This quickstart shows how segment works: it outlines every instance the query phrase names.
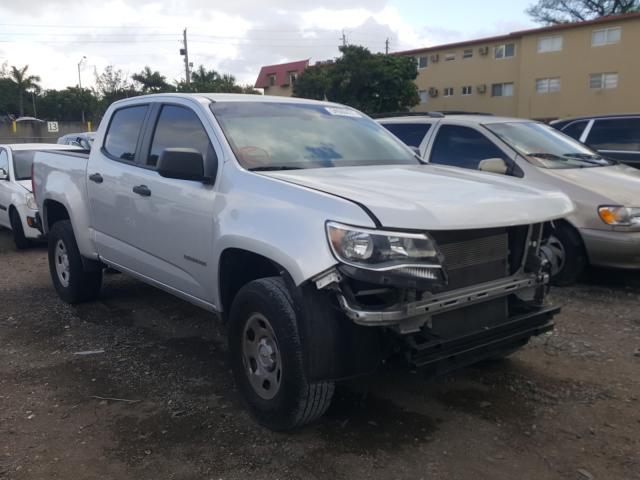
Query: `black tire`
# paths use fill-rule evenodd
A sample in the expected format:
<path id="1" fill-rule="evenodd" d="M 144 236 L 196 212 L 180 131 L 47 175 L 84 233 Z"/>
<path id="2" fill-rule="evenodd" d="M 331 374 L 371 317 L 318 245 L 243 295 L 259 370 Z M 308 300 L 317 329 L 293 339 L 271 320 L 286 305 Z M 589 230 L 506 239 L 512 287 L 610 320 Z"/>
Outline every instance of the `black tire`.
<path id="1" fill-rule="evenodd" d="M 11 208 L 10 213 L 10 222 L 14 240 L 15 245 L 18 250 L 22 250 L 27 249 L 30 245 L 30 241 L 26 238 L 24 234 L 24 230 L 22 224 L 19 214 L 15 208 Z"/>
<path id="2" fill-rule="evenodd" d="M 61 299 L 70 304 L 74 304 L 96 299 L 99 295 L 102 284 L 102 270 L 98 269 L 94 271 L 85 271 L 83 265 L 82 258 L 78 249 L 70 220 L 63 220 L 55 223 L 49 233 L 48 240 L 48 252 L 50 272 L 54 286 Z M 65 285 L 59 276 L 56 265 L 60 257 L 57 248 L 61 241 L 67 256 L 68 269 Z"/>
<path id="3" fill-rule="evenodd" d="M 330 405 L 334 392 L 334 382 L 330 381 L 309 382 L 303 366 L 303 352 L 293 300 L 283 280 L 279 277 L 269 277 L 250 282 L 241 289 L 234 299 L 229 318 L 230 359 L 237 387 L 248 405 L 251 412 L 258 422 L 270 429 L 277 431 L 289 430 L 310 423 L 322 416 Z M 245 337 L 249 337 L 249 330 L 245 330 L 257 315 L 267 319 L 274 335 L 281 371 L 280 383 L 272 398 L 264 399 L 265 390 L 260 395 L 249 379 L 251 366 L 247 363 L 243 348 Z"/>
<path id="4" fill-rule="evenodd" d="M 567 286 L 576 282 L 582 274 L 588 264 L 588 260 L 582 240 L 578 232 L 573 228 L 563 222 L 556 222 L 551 232 L 551 236 L 558 240 L 564 252 L 564 261 L 559 271 L 552 276 L 552 283 L 557 286 Z"/>

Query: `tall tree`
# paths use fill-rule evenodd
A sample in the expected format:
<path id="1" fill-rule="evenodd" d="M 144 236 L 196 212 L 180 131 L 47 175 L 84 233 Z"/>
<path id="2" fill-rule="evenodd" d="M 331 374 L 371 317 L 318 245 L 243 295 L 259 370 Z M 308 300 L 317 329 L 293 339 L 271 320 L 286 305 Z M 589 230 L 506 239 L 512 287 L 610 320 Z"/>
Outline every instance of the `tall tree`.
<path id="1" fill-rule="evenodd" d="M 197 69 L 192 72 L 189 86 L 183 80 L 177 84 L 177 90 L 183 92 L 216 93 L 259 93 L 251 87 L 239 85 L 233 75 L 229 74 L 222 74 L 213 69 L 209 70 L 201 64 Z"/>
<path id="2" fill-rule="evenodd" d="M 139 94 L 129 82 L 126 76 L 122 70 L 116 69 L 110 65 L 104 68 L 106 69 L 100 74 L 95 73 L 96 89 L 101 101 L 103 110 L 110 104 L 118 100 L 135 96 Z"/>
<path id="3" fill-rule="evenodd" d="M 152 71 L 149 66 L 145 66 L 143 71 L 133 74 L 131 77 L 134 81 L 141 85 L 141 89 L 143 93 L 158 93 L 174 91 L 176 90 L 173 86 L 166 82 L 166 77 L 162 75 L 159 71 Z"/>
<path id="4" fill-rule="evenodd" d="M 640 10 L 640 0 L 539 0 L 536 4 L 530 6 L 526 11 L 535 21 L 550 25 L 579 21 L 583 21 L 605 16 L 635 12 Z"/>
<path id="5" fill-rule="evenodd" d="M 38 98 L 38 111 L 41 118 L 49 120 L 68 121 L 80 121 L 83 111 L 85 115 L 85 119 L 93 121 L 97 120 L 100 108 L 99 100 L 90 89 L 81 89 L 77 87 L 68 87 L 63 90 L 47 90 Z"/>
<path id="6" fill-rule="evenodd" d="M 28 65 L 26 65 L 20 69 L 14 66 L 11 67 L 10 77 L 17 87 L 19 111 L 20 117 L 24 116 L 24 97 L 27 92 L 32 91 L 33 93 L 40 91 L 39 83 L 42 79 L 36 75 L 30 75 L 27 73 Z"/>
<path id="7" fill-rule="evenodd" d="M 406 110 L 419 102 L 417 87 L 413 81 L 417 76 L 417 70 L 414 58 L 410 57 L 379 54 L 374 54 L 364 47 L 350 45 L 339 48 L 342 54 L 334 63 L 311 67 L 303 72 L 295 83 L 293 91 L 294 96 L 318 99 L 326 99 L 346 104 L 370 114 Z"/>

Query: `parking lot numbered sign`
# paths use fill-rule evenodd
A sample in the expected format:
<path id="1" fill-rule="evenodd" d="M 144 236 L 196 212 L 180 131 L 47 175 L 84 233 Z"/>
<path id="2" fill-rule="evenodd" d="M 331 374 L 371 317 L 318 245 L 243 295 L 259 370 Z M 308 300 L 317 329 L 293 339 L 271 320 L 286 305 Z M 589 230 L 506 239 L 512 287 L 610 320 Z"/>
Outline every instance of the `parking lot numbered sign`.
<path id="1" fill-rule="evenodd" d="M 51 121 L 47 122 L 47 129 L 49 133 L 57 133 L 59 130 L 58 122 L 56 121 Z"/>

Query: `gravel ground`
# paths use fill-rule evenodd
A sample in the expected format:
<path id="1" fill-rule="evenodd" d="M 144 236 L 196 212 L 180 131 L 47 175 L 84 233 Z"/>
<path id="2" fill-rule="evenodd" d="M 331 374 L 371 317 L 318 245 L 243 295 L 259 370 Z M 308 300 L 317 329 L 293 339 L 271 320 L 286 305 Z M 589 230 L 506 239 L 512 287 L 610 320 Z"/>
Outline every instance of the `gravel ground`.
<path id="1" fill-rule="evenodd" d="M 391 367 L 375 376 L 340 386 L 335 403 L 322 421 L 294 433 L 276 434 L 257 426 L 243 409 L 226 362 L 225 330 L 208 313 L 123 275 L 107 275 L 102 301 L 73 307 L 61 303 L 51 286 L 44 247 L 16 253 L 6 230 L 0 230 L 0 478 L 15 479 L 298 479 L 555 479 L 640 479 L 640 274 L 593 271 L 586 282 L 575 287 L 554 290 L 551 301 L 564 307 L 554 332 L 534 341 L 507 361 L 466 370 L 434 380 Z"/>

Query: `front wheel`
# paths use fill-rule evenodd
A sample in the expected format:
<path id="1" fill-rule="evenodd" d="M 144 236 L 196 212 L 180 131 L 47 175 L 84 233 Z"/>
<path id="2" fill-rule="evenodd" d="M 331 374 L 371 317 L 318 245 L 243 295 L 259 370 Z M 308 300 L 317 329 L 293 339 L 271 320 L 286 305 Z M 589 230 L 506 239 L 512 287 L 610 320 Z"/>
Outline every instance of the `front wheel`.
<path id="1" fill-rule="evenodd" d="M 48 242 L 48 255 L 50 272 L 54 286 L 58 294 L 65 302 L 74 304 L 95 299 L 99 295 L 102 283 L 102 271 L 99 269 L 95 271 L 85 271 L 83 265 L 82 258 L 79 252 L 70 220 L 56 222 L 49 233 Z"/>
<path id="2" fill-rule="evenodd" d="M 229 335 L 231 363 L 236 383 L 250 410 L 259 423 L 273 430 L 288 430 L 310 423 L 323 415 L 329 406 L 334 392 L 334 383 L 329 381 L 309 382 L 303 366 L 303 353 L 293 301 L 281 277 L 270 277 L 253 281 L 244 286 L 234 299 L 229 319 Z"/>
<path id="3" fill-rule="evenodd" d="M 565 286 L 570 285 L 576 282 L 586 268 L 588 262 L 584 247 L 580 236 L 574 229 L 563 223 L 557 223 L 554 227 L 546 243 L 542 245 L 542 249 L 547 249 L 552 259 L 551 277 L 554 284 L 558 286 Z"/>

